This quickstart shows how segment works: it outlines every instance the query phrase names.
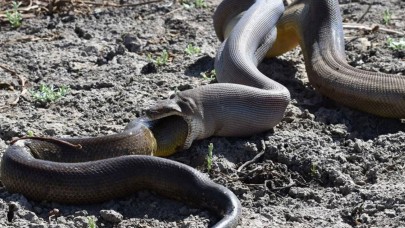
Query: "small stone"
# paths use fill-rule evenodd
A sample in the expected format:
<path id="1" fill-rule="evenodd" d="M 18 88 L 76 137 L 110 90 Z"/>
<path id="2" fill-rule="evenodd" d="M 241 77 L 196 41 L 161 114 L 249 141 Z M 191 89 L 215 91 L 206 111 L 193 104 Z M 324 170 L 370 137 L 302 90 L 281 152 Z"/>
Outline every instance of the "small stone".
<path id="1" fill-rule="evenodd" d="M 137 52 L 141 51 L 141 47 L 142 47 L 141 41 L 136 35 L 128 34 L 123 37 L 123 43 L 125 47 L 126 47 L 129 52 Z"/>
<path id="2" fill-rule="evenodd" d="M 361 43 L 360 44 L 357 48 L 359 48 L 362 52 L 366 52 L 369 48 L 371 46 L 371 42 L 366 38 L 362 37 L 364 38 L 360 38 L 357 40 Z"/>
<path id="3" fill-rule="evenodd" d="M 355 152 L 360 153 L 362 152 L 363 148 L 363 142 L 361 140 L 357 139 L 356 139 L 353 147 Z"/>
<path id="4" fill-rule="evenodd" d="M 355 187 L 353 184 L 348 183 L 346 184 L 345 185 L 340 187 L 339 189 L 340 191 L 343 195 L 347 195 L 354 191 Z"/>
<path id="5" fill-rule="evenodd" d="M 20 210 L 19 212 L 19 216 L 22 218 L 31 222 L 33 222 L 37 220 L 38 220 L 38 218 L 35 213 L 30 211 Z"/>
<path id="6" fill-rule="evenodd" d="M 256 144 L 254 143 L 253 143 L 248 142 L 244 144 L 245 149 L 244 147 L 244 149 L 249 152 L 251 152 L 258 153 L 258 149 Z"/>
<path id="7" fill-rule="evenodd" d="M 305 119 L 315 120 L 313 119 L 315 119 L 315 115 L 311 113 L 306 109 L 304 111 L 300 116 Z"/>
<path id="8" fill-rule="evenodd" d="M 143 74 L 157 73 L 157 68 L 155 64 L 151 62 L 148 63 L 142 67 L 141 72 Z"/>
<path id="9" fill-rule="evenodd" d="M 113 210 L 101 210 L 100 213 L 101 217 L 105 220 L 109 222 L 116 223 L 118 223 L 122 221 L 123 219 L 123 215 Z"/>
<path id="10" fill-rule="evenodd" d="M 53 216 L 57 217 L 60 216 L 60 212 L 58 208 L 54 208 L 48 212 L 48 216 Z"/>
<path id="11" fill-rule="evenodd" d="M 347 132 L 345 129 L 339 128 L 333 128 L 332 130 L 331 128 L 331 132 L 334 136 L 335 135 L 342 137 L 346 136 Z"/>
<path id="12" fill-rule="evenodd" d="M 74 226 L 77 227 L 88 227 L 88 223 L 89 221 L 87 217 L 81 216 L 77 216 L 79 217 L 75 217 L 74 220 Z"/>
<path id="13" fill-rule="evenodd" d="M 83 38 L 88 40 L 92 38 L 92 37 L 88 32 L 81 28 L 76 26 L 74 32 L 75 30 L 75 32 L 78 36 L 79 38 Z"/>
<path id="14" fill-rule="evenodd" d="M 55 136 L 56 134 L 56 133 L 55 129 L 45 129 L 44 132 L 46 135 L 51 136 Z"/>
<path id="15" fill-rule="evenodd" d="M 65 23 L 71 22 L 75 21 L 76 17 L 73 15 L 66 15 L 68 16 L 63 16 L 61 19 L 62 22 Z"/>
<path id="16" fill-rule="evenodd" d="M 46 224 L 42 223 L 40 224 L 30 224 L 29 227 L 32 228 L 47 228 L 48 226 Z"/>
<path id="17" fill-rule="evenodd" d="M 396 216 L 396 214 L 395 210 L 391 209 L 385 209 L 384 212 L 388 217 L 392 217 L 391 218 Z"/>
<path id="18" fill-rule="evenodd" d="M 362 214 L 361 214 L 360 218 L 362 223 L 368 223 L 370 220 L 370 216 L 368 214 L 364 213 Z"/>
<path id="19" fill-rule="evenodd" d="M 57 217 L 56 221 L 61 224 L 66 224 L 67 222 L 66 218 L 62 216 L 58 217 Z"/>
<path id="20" fill-rule="evenodd" d="M 301 220 L 303 220 L 301 216 L 299 215 L 294 214 L 290 213 L 286 213 L 285 216 L 286 219 L 291 222 L 304 222 Z"/>
<path id="21" fill-rule="evenodd" d="M 77 211 L 73 214 L 76 216 L 87 216 L 88 214 L 89 213 L 85 210 L 79 210 L 81 211 Z"/>

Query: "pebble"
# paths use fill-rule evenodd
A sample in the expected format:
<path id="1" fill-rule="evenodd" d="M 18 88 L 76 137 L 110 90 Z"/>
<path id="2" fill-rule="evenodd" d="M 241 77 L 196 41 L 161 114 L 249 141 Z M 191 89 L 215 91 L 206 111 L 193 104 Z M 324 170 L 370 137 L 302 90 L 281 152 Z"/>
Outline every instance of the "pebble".
<path id="1" fill-rule="evenodd" d="M 87 217 L 81 216 L 77 216 L 79 217 L 75 217 L 74 220 L 74 226 L 77 227 L 88 227 L 88 225 L 89 221 Z"/>
<path id="2" fill-rule="evenodd" d="M 73 214 L 76 216 L 87 216 L 88 214 L 89 213 L 85 210 L 79 210 L 81 211 L 77 211 Z"/>
<path id="3" fill-rule="evenodd" d="M 118 223 L 122 221 L 123 219 L 123 215 L 118 212 L 114 210 L 101 210 L 100 213 L 101 217 L 105 220 L 109 222 L 116 223 Z"/>
<path id="4" fill-rule="evenodd" d="M 363 142 L 361 140 L 357 139 L 356 139 L 354 144 L 353 147 L 355 152 L 360 153 L 363 151 Z"/>
<path id="5" fill-rule="evenodd" d="M 130 52 L 140 52 L 142 47 L 142 45 L 141 41 L 136 35 L 128 34 L 123 38 L 124 47 L 125 46 L 128 50 Z"/>
<path id="6" fill-rule="evenodd" d="M 38 219 L 38 218 L 35 213 L 30 211 L 24 210 L 19 210 L 18 213 L 18 215 L 22 218 L 31 222 L 37 221 Z"/>
<path id="7" fill-rule="evenodd" d="M 364 213 L 362 214 L 361 214 L 360 218 L 362 223 L 368 223 L 370 220 L 370 216 L 368 214 Z"/>
<path id="8" fill-rule="evenodd" d="M 30 226 L 28 227 L 33 228 L 47 228 L 48 226 L 46 224 L 42 223 L 40 224 L 30 224 Z"/>
<path id="9" fill-rule="evenodd" d="M 385 209 L 384 212 L 388 217 L 392 217 L 391 218 L 396 216 L 396 214 L 395 210 L 391 209 Z"/>

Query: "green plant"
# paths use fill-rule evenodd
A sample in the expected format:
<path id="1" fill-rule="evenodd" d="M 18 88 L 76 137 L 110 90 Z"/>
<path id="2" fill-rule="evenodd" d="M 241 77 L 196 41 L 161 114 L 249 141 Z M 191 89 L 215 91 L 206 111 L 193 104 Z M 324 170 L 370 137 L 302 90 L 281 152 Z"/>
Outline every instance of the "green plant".
<path id="1" fill-rule="evenodd" d="M 391 22 L 392 16 L 392 14 L 389 9 L 385 9 L 387 10 L 384 10 L 383 15 L 383 22 L 386 26 L 387 25 Z"/>
<path id="2" fill-rule="evenodd" d="M 318 171 L 318 165 L 316 163 L 312 163 L 310 168 L 310 172 L 311 176 L 316 176 Z"/>
<path id="3" fill-rule="evenodd" d="M 405 48 L 405 39 L 403 38 L 399 39 L 401 40 L 396 41 L 390 37 L 388 37 L 387 40 L 388 47 L 394 50 L 404 50 Z"/>
<path id="4" fill-rule="evenodd" d="M 34 136 L 34 132 L 32 130 L 28 130 L 27 133 L 28 138 L 29 137 L 33 137 Z"/>
<path id="5" fill-rule="evenodd" d="M 31 94 L 35 101 L 42 103 L 45 103 L 54 102 L 64 96 L 69 92 L 70 88 L 67 86 L 62 86 L 58 88 L 56 88 L 52 85 L 48 86 L 48 85 L 41 84 L 43 85 L 40 85 L 39 89 L 35 91 L 30 91 Z"/>
<path id="6" fill-rule="evenodd" d="M 215 80 L 216 76 L 216 74 L 215 69 L 212 70 L 207 72 L 203 72 L 200 74 L 205 80 L 209 80 L 210 81 Z"/>
<path id="7" fill-rule="evenodd" d="M 159 66 L 162 65 L 166 65 L 169 59 L 169 55 L 167 51 L 168 50 L 163 50 L 161 54 L 159 54 L 161 55 L 155 58 L 157 59 L 153 59 L 152 55 L 149 53 L 147 56 L 147 57 L 150 62 L 154 62 L 155 64 Z"/>
<path id="8" fill-rule="evenodd" d="M 208 153 L 206 159 L 207 164 L 207 168 L 208 172 L 210 172 L 212 168 L 212 164 L 213 158 L 212 160 L 213 152 L 212 154 L 214 146 L 213 145 L 211 142 L 208 146 Z"/>
<path id="9" fill-rule="evenodd" d="M 207 6 L 206 2 L 204 1 L 206 0 L 195 0 L 195 2 L 194 3 L 196 8 L 206 8 Z"/>
<path id="10" fill-rule="evenodd" d="M 204 1 L 206 0 L 194 0 L 194 2 L 193 2 L 190 0 L 182 0 L 181 3 L 181 5 L 185 8 L 189 9 L 190 8 L 206 8 L 207 6 L 206 2 Z"/>
<path id="11" fill-rule="evenodd" d="M 89 216 L 87 217 L 88 221 L 88 228 L 96 228 L 96 224 L 95 219 L 91 216 Z"/>
<path id="12" fill-rule="evenodd" d="M 191 44 L 188 44 L 184 51 L 189 55 L 194 55 L 200 53 L 201 49 L 198 47 Z"/>
<path id="13" fill-rule="evenodd" d="M 13 8 L 11 11 L 7 11 L 6 13 L 6 17 L 7 19 L 10 23 L 12 27 L 17 28 L 21 26 L 22 16 L 18 10 L 18 9 L 21 4 L 21 2 L 19 2 L 13 1 L 12 6 L 13 4 Z"/>

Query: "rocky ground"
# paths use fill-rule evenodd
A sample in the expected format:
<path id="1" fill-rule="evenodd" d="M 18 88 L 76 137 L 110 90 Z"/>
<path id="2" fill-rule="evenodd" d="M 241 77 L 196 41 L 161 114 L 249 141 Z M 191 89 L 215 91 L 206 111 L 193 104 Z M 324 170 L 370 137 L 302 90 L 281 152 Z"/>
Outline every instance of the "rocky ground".
<path id="1" fill-rule="evenodd" d="M 97 7 L 89 14 L 72 13 L 40 16 L 25 20 L 20 28 L 14 30 L 8 23 L 1 23 L 0 31 L 0 153 L 4 152 L 12 139 L 32 134 L 39 136 L 92 136 L 112 134 L 121 131 L 129 121 L 142 115 L 143 110 L 156 101 L 165 98 L 179 90 L 185 90 L 208 84 L 216 51 L 220 43 L 215 36 L 211 17 L 220 0 L 209 0 L 206 8 L 190 7 L 177 3 L 163 2 L 133 7 Z M 213 168 L 209 174 L 213 180 L 231 189 L 241 201 L 243 208 L 240 227 L 405 227 L 405 126 L 401 121 L 376 117 L 344 107 L 320 95 L 311 87 L 306 76 L 301 50 L 298 48 L 276 59 L 265 60 L 259 67 L 263 73 L 285 85 L 291 91 L 292 101 L 282 122 L 271 131 L 245 138 L 227 138 L 215 137 L 196 142 L 187 150 L 170 157 L 207 173 L 205 160 L 209 143 L 214 145 Z M 33 202 L 19 194 L 11 194 L 2 187 L 0 191 L 0 227 L 87 227 L 93 219 L 98 227 L 205 227 L 215 223 L 218 219 L 209 211 L 160 197 L 150 192 L 141 192 L 129 197 L 94 205 L 64 205 L 48 202 Z M 398 0 L 377 1 L 365 0 L 340 0 L 344 22 L 358 24 L 375 30 L 359 29 L 345 29 L 347 61 L 356 68 L 405 75 L 405 51 L 389 47 L 386 39 L 400 40 L 405 30 L 405 2 Z M 44 102 L 33 96 L 42 84 L 70 88 L 67 94 L 54 102 Z M 200 48 L 200 53 L 188 55 L 185 50 L 189 44 Z M 6 220 L 10 205 L 15 205 L 12 222 Z M 164 65 L 159 57 L 165 49 L 169 53 Z M 258 154 L 258 159 L 238 171 L 242 164 L 253 159 Z M 392 17 L 384 23 L 384 12 L 387 8 Z"/>

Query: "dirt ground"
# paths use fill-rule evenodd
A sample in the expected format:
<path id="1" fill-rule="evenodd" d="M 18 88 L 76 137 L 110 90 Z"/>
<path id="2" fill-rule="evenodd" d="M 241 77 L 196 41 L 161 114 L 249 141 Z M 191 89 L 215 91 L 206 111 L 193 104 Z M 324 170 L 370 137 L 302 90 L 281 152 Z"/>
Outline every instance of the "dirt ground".
<path id="1" fill-rule="evenodd" d="M 212 15 L 220 0 L 209 0 L 206 8 L 185 7 L 178 3 L 164 2 L 133 7 L 115 8 L 97 8 L 87 16 L 74 13 L 51 16 L 47 15 L 25 20 L 18 30 L 3 22 L 0 28 L 0 137 L 0 153 L 4 152 L 12 139 L 32 133 L 38 136 L 98 136 L 120 132 L 128 122 L 142 115 L 143 111 L 156 101 L 166 98 L 175 92 L 202 86 L 211 82 L 200 74 L 212 71 L 216 51 L 220 44 L 215 35 L 212 24 Z M 405 227 L 405 124 L 398 120 L 380 118 L 344 107 L 320 95 L 312 88 L 307 79 L 300 47 L 275 59 L 265 60 L 259 67 L 262 72 L 286 86 L 291 92 L 292 100 L 282 122 L 271 131 L 245 138 L 230 138 L 214 137 L 196 142 L 189 150 L 181 152 L 171 158 L 206 172 L 205 160 L 209 143 L 214 145 L 213 168 L 209 174 L 214 181 L 231 189 L 241 201 L 243 208 L 240 227 Z M 91 219 L 95 220 L 98 227 L 208 227 L 218 220 L 209 210 L 191 207 L 186 204 L 160 197 L 151 192 L 141 192 L 129 197 L 94 205 L 64 205 L 48 202 L 33 202 L 19 194 L 12 194 L 0 187 L 0 227 L 87 227 Z M 356 23 L 369 28 L 378 25 L 381 29 L 373 32 L 362 29 L 345 29 L 347 59 L 350 65 L 366 70 L 405 75 L 405 50 L 393 50 L 387 43 L 388 36 L 397 41 L 403 36 L 392 32 L 405 33 L 405 1 L 395 0 L 378 1 L 364 0 L 340 0 L 344 23 Z M 41 84 L 70 87 L 68 94 L 55 102 L 41 104 L 31 95 Z M 166 65 L 152 64 L 163 51 L 167 50 L 169 57 Z M 8 206 L 11 202 L 17 206 L 12 223 L 7 221 Z M 188 44 L 200 47 L 201 53 L 188 55 L 185 51 Z M 386 9 L 393 15 L 388 24 L 383 24 L 383 16 Z M 260 153 L 260 157 L 239 171 L 241 165 Z M 20 96 L 22 79 L 26 80 L 25 85 L 27 92 Z M 60 211 L 60 216 L 49 216 L 54 207 Z"/>

